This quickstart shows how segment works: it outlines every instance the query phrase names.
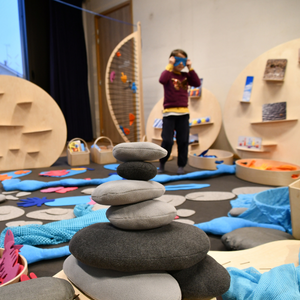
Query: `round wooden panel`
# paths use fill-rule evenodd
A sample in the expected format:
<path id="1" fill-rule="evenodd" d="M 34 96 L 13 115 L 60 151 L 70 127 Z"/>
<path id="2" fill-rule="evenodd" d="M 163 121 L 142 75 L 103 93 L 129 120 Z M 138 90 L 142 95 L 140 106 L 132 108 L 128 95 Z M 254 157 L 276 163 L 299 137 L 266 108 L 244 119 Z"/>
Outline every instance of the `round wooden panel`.
<path id="1" fill-rule="evenodd" d="M 61 154 L 66 144 L 67 130 L 64 117 L 59 107 L 52 97 L 42 89 L 36 85 L 26 80 L 17 77 L 11 76 L 0 75 L 0 170 L 11 170 L 47 167 L 51 166 L 58 158 Z"/>
<path id="2" fill-rule="evenodd" d="M 300 82 L 299 51 L 300 47 L 300 38 L 278 46 L 264 53 L 248 65 L 237 78 L 231 87 L 225 103 L 223 116 L 225 131 L 230 144 L 240 158 L 257 158 L 291 162 L 299 165 L 300 161 L 298 136 L 300 129 L 300 123 L 298 119 L 300 114 L 299 90 Z M 269 81 L 263 79 L 267 62 L 270 59 L 287 59 L 287 64 L 283 81 Z M 278 102 L 286 102 L 286 120 L 278 121 L 268 121 L 262 122 L 262 115 L 263 105 Z M 237 149 L 239 136 L 258 137 L 262 138 L 262 148 L 259 150 L 245 149 L 243 150 Z M 250 102 L 241 102 L 247 76 L 254 76 L 254 78 Z"/>
<path id="3" fill-rule="evenodd" d="M 214 95 L 211 92 L 204 88 L 202 88 L 202 93 L 201 97 L 197 98 L 189 98 L 190 122 L 195 119 L 201 119 L 206 117 L 210 117 L 210 122 L 208 122 L 196 125 L 192 125 L 190 128 L 190 134 L 198 134 L 199 142 L 193 144 L 189 146 L 189 151 L 198 152 L 202 149 L 209 149 L 216 139 L 220 131 L 222 122 L 222 115 L 220 106 L 218 101 Z M 148 118 L 146 128 L 147 141 L 155 143 L 161 145 L 162 140 L 161 137 L 161 129 L 153 127 L 155 119 L 162 119 L 163 103 L 163 97 L 155 104 Z M 176 143 L 174 143 L 172 155 L 177 156 L 177 147 Z"/>

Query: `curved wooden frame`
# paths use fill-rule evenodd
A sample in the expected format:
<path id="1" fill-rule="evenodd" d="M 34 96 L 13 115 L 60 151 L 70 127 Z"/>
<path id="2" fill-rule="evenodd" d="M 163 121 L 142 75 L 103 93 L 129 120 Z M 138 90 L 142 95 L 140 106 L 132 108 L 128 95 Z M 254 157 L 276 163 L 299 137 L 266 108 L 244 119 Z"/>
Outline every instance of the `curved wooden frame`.
<path id="1" fill-rule="evenodd" d="M 125 142 L 130 142 L 129 140 L 120 128 L 119 124 L 113 109 L 111 96 L 109 92 L 109 87 L 110 75 L 109 73 L 111 64 L 115 56 L 122 46 L 127 42 L 132 39 L 133 39 L 135 43 L 135 47 L 137 58 L 136 56 L 136 61 L 138 68 L 137 73 L 137 77 L 135 81 L 137 85 L 136 95 L 136 99 L 140 99 L 135 104 L 137 108 L 138 116 L 137 121 L 139 121 L 140 134 L 137 138 L 137 141 L 142 141 L 144 134 L 145 136 L 144 119 L 143 94 L 142 81 L 142 69 L 141 64 L 142 66 L 141 55 L 141 26 L 139 21 L 137 24 L 137 31 L 129 35 L 118 44 L 113 51 L 110 56 L 107 65 L 105 73 L 105 85 L 107 102 L 110 113 L 115 127 Z"/>

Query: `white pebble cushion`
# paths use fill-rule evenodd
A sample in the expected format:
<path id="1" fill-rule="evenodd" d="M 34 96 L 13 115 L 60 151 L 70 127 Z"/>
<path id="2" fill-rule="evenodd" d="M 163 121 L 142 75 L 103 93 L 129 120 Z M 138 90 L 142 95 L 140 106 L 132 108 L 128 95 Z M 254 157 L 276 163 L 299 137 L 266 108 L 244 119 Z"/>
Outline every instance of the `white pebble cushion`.
<path id="1" fill-rule="evenodd" d="M 98 186 L 94 191 L 91 196 L 94 201 L 100 204 L 109 205 L 121 205 L 135 203 L 159 197 L 165 193 L 165 187 L 161 184 L 157 182 L 153 181 L 127 180 L 117 180 L 104 183 Z"/>
<path id="2" fill-rule="evenodd" d="M 162 271 L 152 271 L 126 273 L 112 270 L 101 269 L 89 266 L 80 262 L 72 254 L 64 261 L 63 270 L 66 275 L 71 282 L 87 295 L 93 299 L 98 300 L 134 300 L 132 299 L 141 300 L 181 300 L 181 292 L 178 282 L 169 274 Z"/>
<path id="3" fill-rule="evenodd" d="M 164 157 L 167 155 L 167 151 L 163 148 L 156 144 L 149 142 L 132 142 L 128 143 L 121 143 L 117 145 L 113 148 L 113 156 L 119 161 L 125 162 L 130 161 L 139 161 L 156 160 Z"/>
<path id="4" fill-rule="evenodd" d="M 112 206 L 107 210 L 106 215 L 109 221 L 115 226 L 121 229 L 130 230 L 143 230 L 155 228 L 168 224 L 173 221 L 176 215 L 176 210 L 174 206 L 165 202 L 156 200 L 149 200 L 141 202 L 135 204 L 118 206 Z"/>

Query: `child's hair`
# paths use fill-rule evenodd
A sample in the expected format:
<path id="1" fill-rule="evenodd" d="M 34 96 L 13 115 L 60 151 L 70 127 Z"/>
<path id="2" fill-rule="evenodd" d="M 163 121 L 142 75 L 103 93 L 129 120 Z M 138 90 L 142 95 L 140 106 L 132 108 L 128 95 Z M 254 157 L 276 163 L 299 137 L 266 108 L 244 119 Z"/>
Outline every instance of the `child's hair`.
<path id="1" fill-rule="evenodd" d="M 186 52 L 184 50 L 180 49 L 176 49 L 172 51 L 170 55 L 170 57 L 175 56 L 177 56 L 178 52 L 179 53 L 183 55 L 187 58 L 188 56 Z"/>

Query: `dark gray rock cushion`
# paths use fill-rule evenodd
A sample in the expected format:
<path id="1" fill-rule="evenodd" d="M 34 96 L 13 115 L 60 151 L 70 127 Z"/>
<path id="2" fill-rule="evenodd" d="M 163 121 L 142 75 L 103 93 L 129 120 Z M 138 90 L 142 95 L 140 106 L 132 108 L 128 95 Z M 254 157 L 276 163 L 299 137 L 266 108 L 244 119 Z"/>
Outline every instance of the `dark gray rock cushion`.
<path id="1" fill-rule="evenodd" d="M 176 222 L 172 222 L 168 225 L 154 229 L 139 231 L 127 231 L 119 229 L 108 223 L 96 223 L 80 230 L 73 236 L 69 244 L 70 252 L 80 261 L 88 265 L 104 269 L 109 269 L 124 272 L 128 272 L 170 270 L 178 270 L 192 266 L 203 259 L 206 255 L 210 246 L 210 242 L 208 237 L 204 231 L 194 226 Z"/>
<path id="2" fill-rule="evenodd" d="M 120 164 L 117 168 L 117 174 L 122 177 L 126 179 L 133 180 L 142 180 L 146 181 L 151 179 L 155 177 L 157 174 L 157 168 L 152 164 L 148 162 L 134 161 L 130 162 L 125 162 Z"/>
<path id="3" fill-rule="evenodd" d="M 267 243 L 279 240 L 287 240 L 294 239 L 293 236 L 285 232 L 278 230 L 269 228 L 255 227 L 246 227 L 242 228 L 239 228 L 232 231 L 223 235 L 221 239 L 222 242 L 228 250 L 242 250 L 251 248 Z"/>
<path id="4" fill-rule="evenodd" d="M 96 202 L 100 204 L 109 205 L 121 205 L 135 203 L 156 198 L 162 196 L 165 192 L 165 187 L 161 184 L 157 182 L 153 181 L 126 180 L 125 180 L 118 180 L 114 181 L 106 182 L 97 187 L 93 192 L 91 198 Z"/>
<path id="5" fill-rule="evenodd" d="M 98 300 L 102 300 L 106 299 L 113 300 L 131 300 L 135 299 L 150 300 L 181 300 L 181 290 L 176 280 L 169 274 L 163 271 L 135 272 L 128 273 L 102 269 L 89 266 L 80 262 L 71 254 L 64 262 L 63 267 L 63 271 L 71 282 L 87 295 L 93 299 Z"/>
<path id="6" fill-rule="evenodd" d="M 182 292 L 182 299 L 205 300 L 211 299 L 215 297 L 220 296 L 228 290 L 230 286 L 230 276 L 227 270 L 210 256 L 208 254 L 203 260 L 191 267 L 183 270 L 170 272 L 170 273 L 178 282 Z"/>
<path id="7" fill-rule="evenodd" d="M 110 206 L 106 212 L 106 215 L 109 221 L 115 226 L 122 229 L 129 230 L 143 230 L 155 228 L 171 223 L 175 219 L 176 215 L 176 210 L 174 206 L 168 203 L 162 201 L 156 200 L 147 200 L 145 201 L 128 205 L 114 206 Z"/>
<path id="8" fill-rule="evenodd" d="M 33 279 L 16 283 L 9 285 L 0 287 L 0 299 L 3 300 L 60 300 L 72 300 L 75 295 L 75 291 L 73 287 L 67 280 L 58 278 L 48 277 L 40 277 L 42 278 Z"/>
<path id="9" fill-rule="evenodd" d="M 156 160 L 164 157 L 167 155 L 167 151 L 163 148 L 156 144 L 149 142 L 132 142 L 128 143 L 121 143 L 117 145 L 113 148 L 113 155 L 117 160 L 122 162 L 133 161 L 147 161 Z"/>

